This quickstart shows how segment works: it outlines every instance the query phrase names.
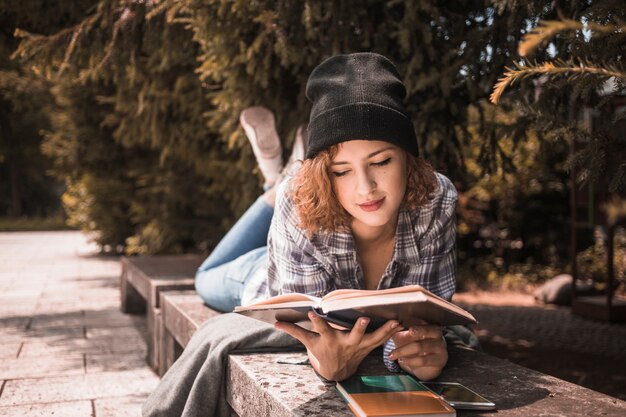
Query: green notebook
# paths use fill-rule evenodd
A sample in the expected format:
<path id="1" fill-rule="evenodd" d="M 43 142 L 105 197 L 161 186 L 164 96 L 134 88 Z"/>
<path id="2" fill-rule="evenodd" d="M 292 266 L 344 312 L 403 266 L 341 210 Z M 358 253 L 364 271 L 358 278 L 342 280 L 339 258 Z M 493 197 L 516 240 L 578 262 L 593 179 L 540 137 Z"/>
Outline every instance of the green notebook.
<path id="1" fill-rule="evenodd" d="M 355 415 L 360 417 L 391 416 L 401 417 L 408 416 L 456 416 L 456 411 L 448 404 L 415 379 L 407 375 L 387 375 L 385 376 L 354 376 L 344 381 L 337 383 L 336 389 Z"/>

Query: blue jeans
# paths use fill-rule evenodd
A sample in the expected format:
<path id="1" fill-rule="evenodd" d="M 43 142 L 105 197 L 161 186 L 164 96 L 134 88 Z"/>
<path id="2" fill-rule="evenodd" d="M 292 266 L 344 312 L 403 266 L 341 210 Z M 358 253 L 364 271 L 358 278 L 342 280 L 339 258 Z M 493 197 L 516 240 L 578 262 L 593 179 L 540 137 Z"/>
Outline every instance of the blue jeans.
<path id="1" fill-rule="evenodd" d="M 266 266 L 267 260 L 267 238 L 274 209 L 260 197 L 249 208 L 237 222 L 222 239 L 209 256 L 198 269 L 195 280 L 196 291 L 208 306 L 219 311 L 230 312 L 237 306 L 241 304 L 241 299 L 246 283 L 260 267 Z"/>

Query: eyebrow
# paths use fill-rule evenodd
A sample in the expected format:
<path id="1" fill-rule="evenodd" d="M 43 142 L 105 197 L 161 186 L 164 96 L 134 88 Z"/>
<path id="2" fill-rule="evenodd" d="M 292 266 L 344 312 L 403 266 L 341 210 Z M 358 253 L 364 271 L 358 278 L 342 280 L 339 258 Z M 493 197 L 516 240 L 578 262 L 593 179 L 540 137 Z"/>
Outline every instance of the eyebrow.
<path id="1" fill-rule="evenodd" d="M 365 158 L 363 159 L 368 159 L 379 154 L 388 150 L 394 149 L 393 148 L 393 146 L 388 146 L 390 147 L 387 147 L 371 153 Z M 349 164 L 349 162 L 343 161 L 334 161 L 330 164 L 332 165 L 336 165 Z"/>

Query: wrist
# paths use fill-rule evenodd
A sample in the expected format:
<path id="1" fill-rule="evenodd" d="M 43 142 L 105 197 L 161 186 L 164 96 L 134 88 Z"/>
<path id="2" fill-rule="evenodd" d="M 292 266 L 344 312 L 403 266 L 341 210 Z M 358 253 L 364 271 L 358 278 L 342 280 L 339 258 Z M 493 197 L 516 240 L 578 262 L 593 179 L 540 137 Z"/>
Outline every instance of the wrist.
<path id="1" fill-rule="evenodd" d="M 346 379 L 353 375 L 358 368 L 360 361 L 348 361 L 342 364 L 332 360 L 332 364 L 325 361 L 321 361 L 310 352 L 312 351 L 308 351 L 309 360 L 316 373 L 323 378 L 329 381 L 341 381 Z"/>

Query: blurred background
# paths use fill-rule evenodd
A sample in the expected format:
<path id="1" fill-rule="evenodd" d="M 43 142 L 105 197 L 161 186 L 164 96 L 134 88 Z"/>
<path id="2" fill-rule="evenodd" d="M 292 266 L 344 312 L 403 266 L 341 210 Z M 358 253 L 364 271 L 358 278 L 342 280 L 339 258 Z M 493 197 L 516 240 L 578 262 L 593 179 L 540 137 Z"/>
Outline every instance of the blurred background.
<path id="1" fill-rule="evenodd" d="M 0 4 L 0 231 L 78 228 L 88 232 L 106 254 L 207 253 L 261 191 L 261 177 L 237 117 L 246 106 L 262 105 L 274 111 L 285 154 L 289 154 L 297 126 L 307 120 L 310 107 L 303 93 L 309 72 L 324 58 L 341 52 L 374 51 L 389 57 L 397 66 L 408 89 L 406 102 L 412 115 L 422 155 L 453 180 L 460 192 L 458 212 L 459 289 L 502 287 L 527 290 L 557 275 L 572 272 L 572 259 L 577 259 L 575 275 L 587 293 L 600 293 L 612 285 L 616 294 L 625 294 L 626 237 L 620 224 L 626 211 L 626 114 L 624 53 L 626 9 L 622 0 L 552 1 L 481 0 L 465 1 L 353 1 L 145 0 L 3 0 Z M 607 283 L 609 228 L 613 237 L 613 285 Z"/>

